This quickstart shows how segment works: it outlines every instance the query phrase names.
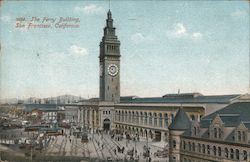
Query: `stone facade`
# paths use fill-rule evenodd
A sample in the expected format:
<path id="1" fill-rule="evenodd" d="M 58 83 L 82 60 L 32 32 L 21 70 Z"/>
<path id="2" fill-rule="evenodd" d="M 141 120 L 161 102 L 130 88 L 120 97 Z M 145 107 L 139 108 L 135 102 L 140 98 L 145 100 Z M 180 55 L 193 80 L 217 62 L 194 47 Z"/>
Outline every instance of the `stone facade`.
<path id="1" fill-rule="evenodd" d="M 108 17 L 106 21 L 106 26 L 104 29 L 104 35 L 100 44 L 100 54 L 99 58 L 100 62 L 100 101 L 111 101 L 116 103 L 120 101 L 120 42 L 117 37 L 115 33 L 115 29 L 113 26 L 113 21 L 112 16 L 110 10 L 108 13 Z"/>
<path id="2" fill-rule="evenodd" d="M 178 159 L 179 157 L 181 162 L 223 162 L 236 162 L 234 161 L 243 162 L 250 162 L 250 114 L 249 112 L 250 102 L 240 103 L 239 101 L 238 103 L 234 103 L 216 112 L 202 118 L 200 122 L 196 121 L 181 121 L 186 123 L 188 122 L 190 123 L 190 127 L 184 130 L 174 129 L 178 137 L 170 136 L 169 142 L 171 147 L 170 146 L 170 150 L 175 150 L 170 152 L 170 161 L 175 162 L 179 161 Z"/>
<path id="3" fill-rule="evenodd" d="M 113 130 L 119 133 L 127 132 L 132 135 L 138 135 L 147 138 L 148 140 L 161 141 L 169 144 L 169 149 L 170 161 L 180 162 L 227 161 L 244 161 L 246 152 L 249 161 L 249 144 L 226 142 L 221 138 L 230 134 L 230 128 L 227 128 L 221 123 L 219 118 L 214 120 L 214 127 L 201 128 L 201 122 L 205 115 L 211 114 L 235 102 L 238 102 L 239 95 L 205 96 L 199 93 L 181 94 L 170 94 L 155 98 L 141 98 L 132 96 L 124 97 L 120 97 L 120 43 L 115 34 L 115 29 L 113 26 L 113 19 L 109 10 L 104 31 L 104 35 L 100 47 L 100 98 L 96 98 L 83 101 L 78 104 L 78 121 L 79 125 L 94 132 L 97 130 Z M 183 117 L 177 117 L 180 110 L 186 114 L 185 121 L 182 121 Z M 181 123 L 190 123 L 190 127 L 182 128 L 178 121 L 179 119 Z M 237 133 L 246 131 L 243 125 L 238 127 Z M 215 139 L 212 135 L 216 130 L 216 136 L 220 139 Z M 225 152 L 226 147 L 228 151 L 226 155 Z M 206 133 L 208 137 L 203 137 Z M 207 133 L 209 129 L 210 134 Z M 229 157 L 223 158 L 227 155 Z"/>

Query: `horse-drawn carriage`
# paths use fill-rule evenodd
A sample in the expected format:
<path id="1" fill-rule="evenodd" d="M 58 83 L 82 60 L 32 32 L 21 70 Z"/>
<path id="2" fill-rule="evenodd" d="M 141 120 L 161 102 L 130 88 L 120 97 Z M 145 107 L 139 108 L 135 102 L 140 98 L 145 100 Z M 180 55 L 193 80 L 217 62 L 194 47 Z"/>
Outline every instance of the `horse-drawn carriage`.
<path id="1" fill-rule="evenodd" d="M 88 133 L 86 132 L 82 132 L 81 135 L 81 142 L 84 143 L 88 142 Z"/>
<path id="2" fill-rule="evenodd" d="M 164 158 L 168 157 L 168 150 L 166 149 L 162 149 L 164 150 L 156 150 L 158 151 L 154 153 L 154 155 L 155 157 Z"/>
<path id="3" fill-rule="evenodd" d="M 123 154 L 123 153 L 125 149 L 124 147 L 120 148 L 118 145 L 117 148 L 118 152 Z"/>

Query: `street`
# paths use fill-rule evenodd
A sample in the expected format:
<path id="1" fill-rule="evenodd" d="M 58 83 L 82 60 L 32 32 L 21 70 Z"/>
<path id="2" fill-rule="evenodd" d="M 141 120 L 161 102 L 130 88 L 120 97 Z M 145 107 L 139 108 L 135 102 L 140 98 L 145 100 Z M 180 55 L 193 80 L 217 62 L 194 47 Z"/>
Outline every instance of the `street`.
<path id="1" fill-rule="evenodd" d="M 89 141 L 84 143 L 82 142 L 80 138 L 76 138 L 75 136 L 64 135 L 64 136 L 51 137 L 51 140 L 48 146 L 42 151 L 45 155 L 50 156 L 73 156 L 86 157 L 90 159 L 95 159 L 111 161 L 149 161 L 149 158 L 145 158 L 143 155 L 144 150 L 143 148 L 148 145 L 150 149 L 150 155 L 151 161 L 167 161 L 167 158 L 159 158 L 154 156 L 154 152 L 158 150 L 164 150 L 156 145 L 160 142 L 148 142 L 144 139 L 138 141 L 134 141 L 125 139 L 117 141 L 114 137 L 112 140 L 111 135 L 105 133 L 99 134 L 89 134 Z M 131 152 L 134 155 L 131 157 Z M 123 147 L 124 151 L 121 151 Z M 128 152 L 130 152 L 129 154 L 128 156 Z"/>

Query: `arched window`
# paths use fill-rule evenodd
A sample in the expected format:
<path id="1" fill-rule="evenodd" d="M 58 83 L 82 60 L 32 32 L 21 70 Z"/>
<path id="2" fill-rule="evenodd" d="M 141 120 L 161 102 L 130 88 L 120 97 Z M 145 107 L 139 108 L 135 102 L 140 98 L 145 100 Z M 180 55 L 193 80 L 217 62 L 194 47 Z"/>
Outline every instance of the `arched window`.
<path id="1" fill-rule="evenodd" d="M 136 110 L 136 114 L 135 112 L 136 116 L 136 123 L 139 123 L 139 114 Z"/>
<path id="2" fill-rule="evenodd" d="M 225 148 L 225 158 L 228 158 L 229 157 L 229 153 L 228 148 Z"/>
<path id="3" fill-rule="evenodd" d="M 177 141 L 173 140 L 173 148 L 176 148 L 176 142 Z"/>
<path id="4" fill-rule="evenodd" d="M 191 142 L 188 142 L 188 150 L 191 151 L 191 146 L 192 148 L 191 143 Z"/>
<path id="5" fill-rule="evenodd" d="M 213 146 L 213 153 L 215 157 L 217 155 L 217 151 L 216 146 Z"/>
<path id="6" fill-rule="evenodd" d="M 201 152 L 201 145 L 202 144 L 198 143 L 198 151 Z"/>
<path id="7" fill-rule="evenodd" d="M 128 121 L 130 124 L 131 120 L 131 112 L 129 110 L 128 115 Z"/>
<path id="8" fill-rule="evenodd" d="M 192 113 L 191 118 L 192 119 L 190 120 L 195 121 L 195 117 Z"/>
<path id="9" fill-rule="evenodd" d="M 221 140 L 222 136 L 222 131 L 219 127 L 218 131 L 219 133 L 219 137 Z"/>
<path id="10" fill-rule="evenodd" d="M 166 128 L 168 128 L 168 114 L 166 112 L 164 115 L 164 122 L 166 123 L 164 123 Z"/>
<path id="11" fill-rule="evenodd" d="M 121 119 L 123 123 L 124 121 L 124 111 L 122 111 L 122 119 Z"/>
<path id="12" fill-rule="evenodd" d="M 186 150 L 186 141 L 184 141 L 183 144 L 183 149 Z"/>
<path id="13" fill-rule="evenodd" d="M 159 113 L 159 127 L 162 127 L 162 113 Z"/>
<path id="14" fill-rule="evenodd" d="M 144 112 L 144 125 L 148 125 L 147 118 L 147 112 Z"/>
<path id="15" fill-rule="evenodd" d="M 149 125 L 152 126 L 152 113 L 150 111 L 149 116 Z"/>
<path id="16" fill-rule="evenodd" d="M 241 131 L 238 131 L 238 141 L 241 141 Z"/>
<path id="17" fill-rule="evenodd" d="M 218 147 L 218 156 L 221 156 L 221 147 Z"/>
<path id="18" fill-rule="evenodd" d="M 126 110 L 125 113 L 125 122 L 128 122 L 128 114 Z"/>
<path id="19" fill-rule="evenodd" d="M 143 124 L 143 112 L 140 112 L 140 124 L 144 125 Z"/>
<path id="20" fill-rule="evenodd" d="M 157 115 L 158 114 L 154 113 L 154 126 L 157 127 Z"/>
<path id="21" fill-rule="evenodd" d="M 217 128 L 214 128 L 214 138 L 217 138 Z"/>
<path id="22" fill-rule="evenodd" d="M 230 158 L 233 159 L 234 159 L 234 150 L 232 149 L 230 149 Z"/>
<path id="23" fill-rule="evenodd" d="M 193 141 L 192 146 L 192 151 L 195 151 L 195 143 Z"/>
<path id="24" fill-rule="evenodd" d="M 115 111 L 115 120 L 118 120 L 118 111 Z"/>
<path id="25" fill-rule="evenodd" d="M 207 145 L 207 154 L 210 154 L 210 145 Z"/>
<path id="26" fill-rule="evenodd" d="M 135 114 L 133 110 L 132 114 L 131 123 L 134 123 L 135 122 L 134 118 L 135 120 Z"/>
<path id="27" fill-rule="evenodd" d="M 247 156 L 247 151 L 243 150 L 243 160 L 247 160 L 248 159 Z"/>
<path id="28" fill-rule="evenodd" d="M 198 128 L 194 127 L 194 134 L 196 137 L 197 133 L 197 129 Z"/>
<path id="29" fill-rule="evenodd" d="M 239 150 L 237 148 L 236 151 L 236 159 L 239 160 L 240 158 L 239 154 Z"/>
<path id="30" fill-rule="evenodd" d="M 202 153 L 206 154 L 205 153 L 205 145 L 203 143 L 202 148 Z"/>
<path id="31" fill-rule="evenodd" d="M 121 119 L 121 112 L 119 110 L 118 115 L 118 121 L 122 120 Z"/>

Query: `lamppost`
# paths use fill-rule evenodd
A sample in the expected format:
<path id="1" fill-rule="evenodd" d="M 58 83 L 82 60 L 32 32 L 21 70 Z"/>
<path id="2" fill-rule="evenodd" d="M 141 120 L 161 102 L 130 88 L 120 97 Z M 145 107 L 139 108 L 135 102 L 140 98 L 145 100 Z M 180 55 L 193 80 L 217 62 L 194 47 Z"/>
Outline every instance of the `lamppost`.
<path id="1" fill-rule="evenodd" d="M 137 153 L 136 148 L 136 138 L 135 141 L 135 153 Z"/>
<path id="2" fill-rule="evenodd" d="M 33 153 L 34 139 L 34 134 L 33 132 L 33 137 L 31 139 L 31 162 L 33 161 Z"/>
<path id="3" fill-rule="evenodd" d="M 147 132 L 146 136 L 147 148 L 148 150 L 148 134 Z"/>
<path id="4" fill-rule="evenodd" d="M 134 155 L 135 159 L 134 157 L 135 160 L 137 158 L 137 154 L 136 141 L 138 137 L 137 138 L 138 135 L 136 133 L 136 137 L 134 141 L 135 141 L 135 146 Z"/>
<path id="5" fill-rule="evenodd" d="M 150 153 L 148 143 L 148 132 L 146 135 L 147 144 L 146 153 L 147 160 L 149 161 L 150 155 Z"/>

